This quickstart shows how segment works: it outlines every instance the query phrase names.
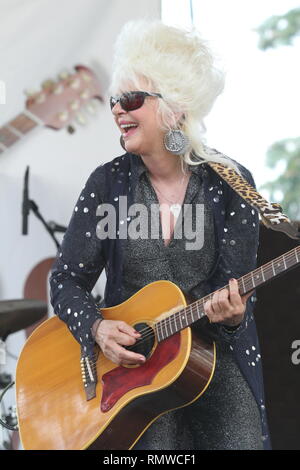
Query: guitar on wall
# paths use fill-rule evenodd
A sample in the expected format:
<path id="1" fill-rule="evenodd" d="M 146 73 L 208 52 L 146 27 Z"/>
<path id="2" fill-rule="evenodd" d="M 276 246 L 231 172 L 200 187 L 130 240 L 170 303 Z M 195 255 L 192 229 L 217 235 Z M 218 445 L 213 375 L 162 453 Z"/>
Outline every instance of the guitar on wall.
<path id="1" fill-rule="evenodd" d="M 215 344 L 206 342 L 189 327 L 204 316 L 204 304 L 214 294 L 212 293 L 187 306 L 185 298 L 181 290 L 172 282 L 163 280 L 150 283 L 121 304 L 113 307 L 101 309 L 105 319 L 123 320 L 141 332 L 141 338 L 130 348 L 145 355 L 147 359 L 145 363 L 136 367 L 124 367 L 111 363 L 96 346 L 94 361 L 80 357 L 80 347 L 63 322 L 57 316 L 48 319 L 32 333 L 21 352 L 16 369 L 16 397 L 20 436 L 24 449 L 79 449 L 119 450 L 132 448 L 151 423 L 163 413 L 192 403 L 204 393 L 212 378 L 216 362 Z M 300 264 L 300 245 L 238 279 L 239 293 L 243 295 L 261 286 Z"/>
<path id="2" fill-rule="evenodd" d="M 75 73 L 70 74 L 66 72 L 61 74 L 58 81 L 48 80 L 42 84 L 42 90 L 31 95 L 26 101 L 26 107 L 23 112 L 0 128 L 0 154 L 2 154 L 40 125 L 44 125 L 56 130 L 66 127 L 70 133 L 74 132 L 73 121 L 76 120 L 81 124 L 85 124 L 85 118 L 82 112 L 86 109 L 91 113 L 95 113 L 95 99 L 103 101 L 101 94 L 100 85 L 99 81 L 92 70 L 82 65 L 77 65 L 75 68 Z"/>

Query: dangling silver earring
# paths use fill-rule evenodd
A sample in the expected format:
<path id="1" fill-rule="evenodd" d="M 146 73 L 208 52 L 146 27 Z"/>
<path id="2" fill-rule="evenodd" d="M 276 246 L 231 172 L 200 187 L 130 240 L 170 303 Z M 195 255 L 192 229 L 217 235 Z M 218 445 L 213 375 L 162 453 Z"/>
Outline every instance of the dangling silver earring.
<path id="1" fill-rule="evenodd" d="M 120 144 L 125 151 L 127 151 L 125 145 L 124 140 L 122 135 L 121 134 L 120 140 Z"/>
<path id="2" fill-rule="evenodd" d="M 167 150 L 171 153 L 176 155 L 180 155 L 184 154 L 187 150 L 190 144 L 188 137 L 179 129 L 172 129 L 165 135 L 164 140 L 164 145 L 166 149 Z"/>

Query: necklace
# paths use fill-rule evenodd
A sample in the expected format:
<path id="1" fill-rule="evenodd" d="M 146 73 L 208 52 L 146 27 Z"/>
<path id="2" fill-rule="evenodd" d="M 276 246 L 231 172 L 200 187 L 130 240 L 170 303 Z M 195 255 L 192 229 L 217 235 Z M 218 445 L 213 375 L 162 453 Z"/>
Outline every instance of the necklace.
<path id="1" fill-rule="evenodd" d="M 173 214 L 175 218 L 177 218 L 181 210 L 182 206 L 183 205 L 178 202 L 174 201 L 171 200 L 162 193 L 162 191 L 152 182 L 152 184 L 154 187 L 160 194 L 169 204 L 169 208 L 171 213 Z M 186 175 L 184 175 L 181 180 L 181 182 L 179 186 L 179 190 L 182 187 L 183 183 L 186 178 Z"/>

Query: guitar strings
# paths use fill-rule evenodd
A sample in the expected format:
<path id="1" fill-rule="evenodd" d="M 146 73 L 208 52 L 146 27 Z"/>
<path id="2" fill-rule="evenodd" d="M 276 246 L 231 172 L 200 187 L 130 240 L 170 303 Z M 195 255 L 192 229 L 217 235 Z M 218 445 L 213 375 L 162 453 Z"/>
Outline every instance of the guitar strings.
<path id="1" fill-rule="evenodd" d="M 163 320 L 161 320 L 157 323 L 162 323 L 160 327 L 167 326 L 166 323 L 173 321 L 174 324 L 178 319 L 178 315 L 182 315 L 183 311 L 188 309 L 191 311 L 186 313 L 192 315 L 196 312 L 198 313 L 199 306 L 203 307 L 203 304 L 206 300 L 211 299 L 214 293 L 211 293 L 199 300 L 191 304 L 184 309 L 177 312 L 173 315 Z M 272 267 L 273 262 L 276 261 L 278 262 L 281 257 L 282 259 L 284 255 L 281 256 L 272 261 L 267 263 L 262 267 L 256 269 L 252 271 L 252 274 L 248 274 L 244 276 L 239 280 L 239 284 L 243 284 L 245 291 L 250 291 L 256 288 L 253 286 L 253 276 L 258 273 L 263 268 L 266 270 Z M 285 261 L 290 261 L 292 256 L 295 249 L 293 249 L 285 255 Z M 140 333 L 145 333 L 143 332 L 149 331 L 149 328 L 144 328 L 146 329 L 140 331 Z M 204 315 L 201 311 L 200 316 L 197 320 L 198 320 Z M 228 284 L 220 289 L 220 290 L 230 286 Z M 249 285 L 249 281 L 252 284 L 252 285 Z M 162 324 L 165 321 L 165 325 Z"/>
<path id="2" fill-rule="evenodd" d="M 204 307 L 204 302 L 209 299 L 211 299 L 214 293 L 215 292 L 209 294 L 201 299 L 196 301 L 183 309 L 180 310 L 171 316 L 159 321 L 155 324 L 156 332 L 159 324 L 161 325 L 161 328 L 170 326 L 172 332 L 172 327 L 171 323 L 176 326 L 176 322 L 183 313 L 186 312 L 185 317 L 187 321 L 187 315 L 190 315 L 190 319 L 192 319 L 192 323 L 201 319 L 205 315 L 204 312 L 199 312 L 199 306 Z M 260 267 L 255 269 L 249 274 L 242 276 L 239 281 L 239 284 L 243 283 L 246 291 L 256 289 L 252 286 L 246 286 L 250 281 L 253 285 L 253 276 L 260 271 L 271 268 L 273 272 L 274 266 L 274 262 L 282 261 L 284 260 L 288 262 L 296 255 L 297 265 L 299 262 L 295 251 L 300 251 L 300 247 L 299 246 L 282 255 Z M 127 349 L 132 350 L 139 344 L 148 340 L 152 336 L 156 334 L 151 327 L 147 327 L 139 332 L 143 336 L 137 340 L 135 344 L 127 347 Z M 197 312 L 200 317 L 193 321 L 193 314 Z M 217 290 L 219 291 L 230 286 L 228 284 Z M 95 366 L 97 362 L 90 362 L 91 366 Z M 168 337 L 183 329 L 183 328 L 167 336 Z M 188 323 L 184 328 L 186 328 L 190 323 Z M 287 269 L 284 261 L 285 270 Z"/>
<path id="3" fill-rule="evenodd" d="M 238 284 L 242 284 L 246 288 L 245 293 L 255 289 L 256 286 L 253 286 L 253 276 L 259 272 L 262 268 L 269 269 L 272 265 L 274 261 L 279 261 L 279 259 L 285 257 L 282 254 L 281 256 L 272 261 L 267 263 L 261 267 L 254 269 L 251 274 L 247 274 L 241 277 Z M 214 293 L 214 292 L 207 295 L 201 299 L 194 302 L 188 306 L 184 309 L 177 312 L 173 315 L 162 320 L 159 322 L 168 321 L 173 317 L 176 322 L 176 315 L 182 314 L 185 309 L 193 309 L 193 314 L 195 311 L 195 307 L 198 311 L 198 305 L 206 301 L 211 299 Z M 286 261 L 289 261 L 293 252 L 300 247 L 296 247 L 285 255 Z M 143 330 L 140 331 L 140 333 L 145 333 L 143 332 L 149 331 L 149 326 Z M 228 284 L 217 290 L 218 291 L 229 287 Z M 250 281 L 252 285 L 247 285 Z"/>
<path id="4" fill-rule="evenodd" d="M 250 273 L 243 276 L 238 280 L 239 284 L 243 284 L 245 292 L 250 291 L 257 286 L 248 286 L 248 282 L 254 283 L 253 276 L 261 271 L 271 269 L 275 277 L 274 262 L 284 262 L 284 271 L 300 262 L 296 253 L 300 251 L 300 247 L 298 246 L 291 250 L 287 253 L 282 255 L 260 267 L 255 269 Z M 208 299 L 212 298 L 214 292 L 213 292 L 172 315 L 156 323 L 156 328 L 160 323 L 161 329 L 168 326 L 172 329 L 171 323 L 175 324 L 176 328 L 176 321 L 179 315 L 181 315 L 186 311 L 186 321 L 188 321 L 188 315 L 192 320 L 192 324 L 194 321 L 193 314 L 197 308 L 197 313 L 199 316 L 199 304 L 203 307 L 203 303 Z M 139 332 L 143 334 L 142 338 L 138 339 L 134 345 L 128 347 L 127 349 L 133 349 L 138 344 L 147 340 L 151 335 L 155 334 L 151 327 L 147 327 Z M 89 361 L 89 364 L 93 373 L 97 376 L 97 368 L 100 355 L 94 361 Z M 290 266 L 286 267 L 286 263 L 293 259 L 294 262 L 296 256 L 296 263 L 294 263 Z M 204 315 L 204 312 L 200 312 L 199 320 Z M 229 287 L 228 284 L 220 289 L 219 290 Z M 173 333 L 170 334 L 166 337 L 172 336 Z M 102 358 L 107 361 L 105 356 Z M 190 324 L 189 322 L 186 327 Z"/>
<path id="5" fill-rule="evenodd" d="M 172 332 L 171 322 L 176 325 L 176 321 L 178 320 L 178 316 L 183 314 L 182 313 L 186 310 L 187 315 L 189 315 L 193 317 L 193 313 L 197 312 L 199 315 L 199 309 L 198 305 L 201 303 L 203 308 L 203 303 L 207 299 L 212 297 L 213 293 L 212 293 L 197 301 L 184 309 L 177 312 L 171 316 L 157 322 L 156 327 L 161 323 L 161 328 L 170 326 Z M 138 342 L 149 339 L 147 338 L 153 334 L 153 332 L 151 328 L 148 327 L 140 331 L 140 333 L 144 333 L 149 332 L 149 334 L 144 335 L 143 338 L 138 339 L 136 343 L 127 349 L 134 348 Z M 245 286 L 249 281 L 253 282 L 252 276 L 262 268 L 262 267 L 252 271 L 252 274 L 245 275 L 241 281 L 240 279 L 240 283 L 244 283 Z M 280 258 L 283 258 L 284 254 L 277 258 L 277 259 L 267 263 L 263 267 L 266 269 L 270 268 L 274 261 L 278 262 Z M 285 257 L 286 261 L 290 261 L 292 253 L 297 249 L 292 249 Z M 200 317 L 196 319 L 199 320 L 204 314 L 204 312 L 200 312 Z M 253 286 L 247 286 L 250 292 L 254 287 Z M 221 288 L 223 289 L 229 286 L 228 285 Z M 188 312 L 187 310 L 191 310 Z M 165 323 L 163 326 L 163 322 Z"/>

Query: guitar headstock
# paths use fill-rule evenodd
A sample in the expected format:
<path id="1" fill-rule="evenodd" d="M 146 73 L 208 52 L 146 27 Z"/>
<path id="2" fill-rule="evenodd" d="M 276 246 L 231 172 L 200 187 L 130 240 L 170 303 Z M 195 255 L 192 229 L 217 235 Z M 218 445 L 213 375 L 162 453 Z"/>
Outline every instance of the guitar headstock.
<path id="1" fill-rule="evenodd" d="M 74 66 L 75 72 L 71 74 L 65 73 L 61 75 L 58 81 L 48 80 L 42 84 L 42 90 L 31 95 L 26 102 L 26 107 L 31 113 L 37 117 L 47 126 L 57 130 L 68 126 L 75 120 L 84 124 L 84 117 L 81 112 L 87 108 L 93 111 L 93 100 L 97 99 L 103 102 L 99 80 L 90 68 L 80 65 Z"/>

